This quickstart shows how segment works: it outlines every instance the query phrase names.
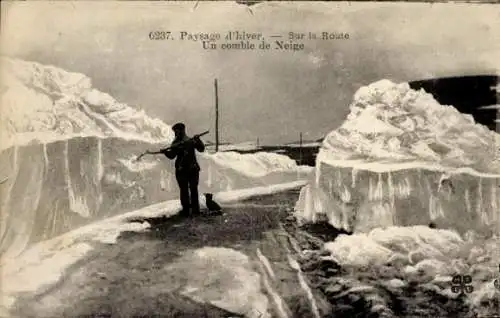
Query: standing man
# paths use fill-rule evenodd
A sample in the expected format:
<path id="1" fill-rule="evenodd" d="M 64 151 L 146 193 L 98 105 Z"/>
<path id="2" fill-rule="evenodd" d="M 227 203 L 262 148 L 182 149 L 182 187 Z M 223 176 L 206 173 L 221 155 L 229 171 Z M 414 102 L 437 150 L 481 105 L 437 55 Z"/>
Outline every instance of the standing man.
<path id="1" fill-rule="evenodd" d="M 172 128 L 175 134 L 175 138 L 170 147 L 154 152 L 145 152 L 151 154 L 164 154 L 167 158 L 172 159 L 176 158 L 175 165 L 175 173 L 180 192 L 180 199 L 182 207 L 180 214 L 186 216 L 190 215 L 190 207 L 191 209 L 191 215 L 199 215 L 200 213 L 198 188 L 200 167 L 197 161 L 195 151 L 204 152 L 205 146 L 198 135 L 190 139 L 186 134 L 185 124 L 181 123 L 176 123 Z"/>

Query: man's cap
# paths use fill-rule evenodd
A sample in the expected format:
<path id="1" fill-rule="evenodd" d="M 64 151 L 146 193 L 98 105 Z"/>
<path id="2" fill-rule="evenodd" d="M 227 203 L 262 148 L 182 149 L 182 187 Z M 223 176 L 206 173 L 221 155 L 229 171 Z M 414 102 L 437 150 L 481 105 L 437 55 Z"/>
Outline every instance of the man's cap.
<path id="1" fill-rule="evenodd" d="M 175 131 L 180 131 L 185 130 L 185 126 L 184 124 L 179 122 L 172 126 L 172 130 Z"/>

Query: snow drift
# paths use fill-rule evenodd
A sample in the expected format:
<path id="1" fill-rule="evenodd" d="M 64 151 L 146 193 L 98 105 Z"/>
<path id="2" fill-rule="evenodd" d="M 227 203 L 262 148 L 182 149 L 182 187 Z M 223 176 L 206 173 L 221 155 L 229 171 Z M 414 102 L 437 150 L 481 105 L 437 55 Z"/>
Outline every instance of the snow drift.
<path id="1" fill-rule="evenodd" d="M 1 149 L 15 145 L 19 146 L 30 143 L 45 143 L 67 139 L 77 136 L 119 137 L 123 139 L 130 139 L 148 142 L 170 142 L 173 138 L 173 134 L 169 126 L 158 119 L 154 119 L 148 116 L 144 112 L 118 102 L 109 95 L 92 88 L 91 79 L 82 74 L 66 72 L 56 67 L 16 59 L 2 58 L 0 62 L 3 70 L 1 74 L 2 84 L 2 94 L 0 135 L 2 138 Z"/>
<path id="2" fill-rule="evenodd" d="M 424 226 L 401 227 L 395 226 L 375 229 L 367 233 L 356 233 L 352 235 L 341 235 L 324 246 L 332 255 L 308 262 L 309 270 L 326 267 L 329 271 L 333 269 L 334 275 L 327 271 L 325 277 L 318 275 L 316 286 L 320 285 L 330 302 L 343 305 L 334 308 L 334 315 L 350 317 L 356 315 L 366 317 L 370 316 L 387 317 L 493 317 L 500 312 L 500 291 L 495 286 L 494 280 L 498 278 L 499 236 L 489 238 L 469 232 L 463 238 L 452 230 L 434 229 Z M 471 275 L 473 291 L 467 295 L 455 293 L 451 288 L 454 275 Z M 339 264 L 341 269 L 335 267 L 329 264 Z M 359 303 L 367 304 L 364 308 Z"/>
<path id="3" fill-rule="evenodd" d="M 386 160 L 393 162 L 404 161 L 418 161 L 433 162 L 452 167 L 470 167 L 485 172 L 500 173 L 500 157 L 494 162 L 496 151 L 500 145 L 500 135 L 491 131 L 486 127 L 475 123 L 472 115 L 462 114 L 452 106 L 441 105 L 429 94 L 422 90 L 418 91 L 411 89 L 407 83 L 397 84 L 383 80 L 359 89 L 355 94 L 354 100 L 350 106 L 350 113 L 342 126 L 328 134 L 323 143 L 326 157 L 334 159 L 361 159 L 365 161 Z"/>
<path id="4" fill-rule="evenodd" d="M 85 224 L 111 216 L 177 197 L 177 188 L 172 163 L 160 156 L 143 158 L 139 163 L 133 159 L 147 149 L 157 149 L 170 143 L 173 139 L 171 127 L 160 120 L 151 118 L 141 111 L 118 102 L 109 95 L 92 88 L 91 80 L 83 74 L 67 72 L 58 68 L 15 59 L 2 58 L 2 83 L 0 137 L 0 177 L 2 181 L 0 188 L 2 210 L 0 226 L 0 253 L 10 257 L 19 254 L 30 244 L 50 238 Z M 272 154 L 262 154 L 242 155 L 234 153 L 202 154 L 198 156 L 202 170 L 200 178 L 200 192 L 214 192 L 295 181 L 303 178 L 309 171 L 298 166 L 288 157 Z"/>
<path id="5" fill-rule="evenodd" d="M 486 316 L 498 313 L 500 309 L 499 292 L 493 285 L 498 269 L 498 249 L 500 229 L 500 165 L 496 153 L 500 144 L 500 135 L 475 122 L 471 116 L 460 113 L 452 107 L 440 105 L 429 93 L 412 90 L 406 83 L 398 84 L 383 80 L 358 89 L 350 106 L 351 111 L 343 125 L 331 133 L 325 138 L 317 158 L 314 176 L 302 190 L 294 212 L 301 222 L 326 221 L 337 228 L 349 231 L 353 235 L 341 235 L 324 247 L 331 252 L 330 258 L 342 266 L 346 273 L 329 281 L 330 290 L 339 290 L 338 295 L 332 292 L 334 301 L 348 295 L 355 300 L 361 297 L 370 301 L 369 312 L 387 316 L 439 316 L 443 311 L 454 317 L 452 302 L 461 296 L 450 291 L 450 284 L 453 274 L 472 275 L 475 290 L 466 300 L 468 313 Z M 398 299 L 404 312 L 394 312 L 397 308 L 391 305 L 393 299 Z M 438 297 L 444 297 L 448 302 L 437 303 Z M 428 227 L 432 221 L 437 228 Z"/>
<path id="6" fill-rule="evenodd" d="M 426 225 L 432 221 L 440 227 L 454 228 L 460 231 L 471 228 L 499 232 L 500 182 L 500 162 L 495 153 L 500 144 L 500 135 L 475 122 L 471 116 L 460 113 L 451 106 L 441 106 L 430 94 L 410 89 L 407 83 L 395 84 L 386 79 L 358 89 L 350 106 L 351 111 L 346 120 L 339 128 L 327 135 L 318 154 L 314 179 L 303 190 L 297 205 L 297 215 L 303 220 L 313 221 L 326 216 L 333 226 L 350 231 L 367 231 L 382 226 L 403 225 Z"/>

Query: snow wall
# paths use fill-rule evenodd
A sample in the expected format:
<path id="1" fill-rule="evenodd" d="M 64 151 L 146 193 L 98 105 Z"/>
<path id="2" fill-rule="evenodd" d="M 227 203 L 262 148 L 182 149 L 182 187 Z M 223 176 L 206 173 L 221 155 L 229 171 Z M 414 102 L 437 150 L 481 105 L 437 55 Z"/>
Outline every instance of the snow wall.
<path id="1" fill-rule="evenodd" d="M 463 233 L 468 230 L 488 231 L 500 234 L 500 169 L 498 151 L 500 144 L 499 135 L 474 122 L 471 116 L 460 113 L 452 107 L 440 105 L 429 93 L 412 90 L 406 83 L 396 84 L 384 79 L 358 90 L 350 107 L 351 111 L 343 125 L 326 136 L 317 158 L 315 175 L 302 191 L 296 206 L 296 215 L 303 221 L 315 221 L 326 218 L 333 226 L 354 232 L 367 232 L 375 228 L 393 226 L 427 225 L 433 221 L 438 228 L 449 228 Z"/>
<path id="2" fill-rule="evenodd" d="M 0 256 L 15 257 L 33 243 L 48 239 L 83 225 L 159 202 L 178 198 L 178 190 L 172 162 L 162 155 L 144 157 L 139 161 L 135 161 L 138 154 L 168 145 L 173 139 L 171 127 L 159 120 L 148 117 L 144 112 L 119 103 L 110 96 L 92 88 L 90 79 L 81 74 L 67 72 L 58 68 L 25 61 L 2 58 L 4 91 L 1 102 L 1 141 L 0 158 L 1 186 Z M 232 152 L 197 154 L 201 169 L 199 193 L 239 189 L 294 181 L 304 179 L 310 170 L 297 166 L 293 160 L 285 156 L 268 153 L 259 153 L 244 155 Z"/>

